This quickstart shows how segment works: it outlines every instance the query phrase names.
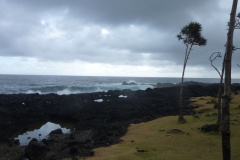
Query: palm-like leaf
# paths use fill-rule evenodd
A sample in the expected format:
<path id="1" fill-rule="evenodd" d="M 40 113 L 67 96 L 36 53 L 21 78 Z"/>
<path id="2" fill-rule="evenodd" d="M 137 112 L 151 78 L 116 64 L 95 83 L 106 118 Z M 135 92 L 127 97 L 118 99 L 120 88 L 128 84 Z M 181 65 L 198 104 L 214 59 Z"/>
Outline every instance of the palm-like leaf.
<path id="1" fill-rule="evenodd" d="M 202 46 L 206 45 L 207 41 L 201 34 L 202 28 L 201 24 L 197 22 L 190 22 L 190 23 L 182 28 L 179 34 L 178 36 L 177 34 L 177 38 L 180 40 L 183 40 L 184 44 L 190 44 Z"/>

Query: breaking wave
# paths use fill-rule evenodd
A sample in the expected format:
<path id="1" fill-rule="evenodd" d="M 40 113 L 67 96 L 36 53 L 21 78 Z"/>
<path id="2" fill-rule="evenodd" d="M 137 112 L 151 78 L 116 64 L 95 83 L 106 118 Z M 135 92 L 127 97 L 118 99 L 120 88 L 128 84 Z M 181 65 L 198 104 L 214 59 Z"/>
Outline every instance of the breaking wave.
<path id="1" fill-rule="evenodd" d="M 0 78 L 1 87 L 0 88 L 0 94 L 15 94 L 24 93 L 30 94 L 34 93 L 45 94 L 53 93 L 61 95 L 66 94 L 90 93 L 93 92 L 106 92 L 109 90 L 121 90 L 125 89 L 136 90 L 144 90 L 148 88 L 155 88 L 152 86 L 158 83 L 164 84 L 166 83 L 174 84 L 182 82 L 180 78 L 148 77 L 107 77 L 85 76 L 47 76 L 41 75 L 43 76 L 25 75 L 1 75 Z M 207 83 L 218 83 L 220 78 L 186 78 L 185 81 L 191 81 Z M 239 83 L 240 79 L 232 79 L 232 83 Z"/>
<path id="2" fill-rule="evenodd" d="M 57 86 L 39 87 L 35 87 L 30 89 L 25 93 L 30 94 L 36 93 L 41 94 L 45 94 L 54 93 L 59 95 L 63 95 L 76 94 L 83 93 L 102 92 L 106 92 L 109 90 L 121 90 L 125 89 L 136 90 L 144 90 L 148 88 L 153 88 L 153 86 L 148 84 L 127 85 L 123 85 L 120 83 L 116 83 L 114 84 L 101 84 L 90 86 Z"/>

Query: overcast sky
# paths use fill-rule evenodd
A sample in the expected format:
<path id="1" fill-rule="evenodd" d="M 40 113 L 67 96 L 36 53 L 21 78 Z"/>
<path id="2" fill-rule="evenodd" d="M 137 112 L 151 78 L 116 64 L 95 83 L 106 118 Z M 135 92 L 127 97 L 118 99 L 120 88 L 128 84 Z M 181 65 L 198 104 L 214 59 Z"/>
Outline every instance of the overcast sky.
<path id="1" fill-rule="evenodd" d="M 229 20 L 232 2 L 231 0 L 121 0 L 0 0 L 0 74 L 25 74 L 48 75 L 70 75 L 93 76 L 119 76 L 164 77 L 181 77 L 185 49 L 185 45 L 180 41 L 176 37 L 182 27 L 192 21 L 201 23 L 203 30 L 202 34 L 209 41 L 205 47 L 194 46 L 187 65 L 185 77 L 198 77 L 202 78 L 209 77 L 219 77 L 217 73 L 210 65 L 209 57 L 213 52 L 218 51 L 224 53 L 227 33 L 227 23 Z M 232 77 L 236 78 L 240 78 L 240 69 L 237 65 L 240 61 L 240 51 L 236 51 L 233 56 L 233 65 Z M 240 46 L 240 38 L 235 38 L 234 42 L 235 46 Z M 222 59 L 218 59 L 215 63 L 220 69 Z M 235 30 L 235 37 L 239 37 L 240 30 Z"/>

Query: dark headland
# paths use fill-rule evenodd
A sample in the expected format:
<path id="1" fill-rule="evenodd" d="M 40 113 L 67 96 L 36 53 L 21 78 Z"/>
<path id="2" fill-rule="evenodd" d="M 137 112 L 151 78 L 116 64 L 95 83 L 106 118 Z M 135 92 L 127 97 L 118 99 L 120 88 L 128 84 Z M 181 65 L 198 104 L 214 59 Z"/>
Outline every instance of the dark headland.
<path id="1" fill-rule="evenodd" d="M 14 147 L 18 146 L 17 142 L 13 139 L 18 135 L 30 130 L 29 126 L 39 122 L 45 123 L 49 121 L 52 122 L 65 122 L 74 124 L 75 130 L 68 134 L 61 134 L 51 135 L 49 139 L 44 139 L 41 143 L 33 141 L 30 143 L 40 145 L 43 149 L 38 149 L 39 153 L 35 159 L 60 159 L 65 157 L 88 156 L 93 155 L 92 149 L 103 146 L 108 146 L 119 142 L 121 137 L 126 133 L 129 124 L 149 121 L 160 117 L 178 114 L 179 94 L 180 86 L 171 86 L 173 87 L 158 88 L 134 91 L 128 90 L 111 90 L 107 92 L 101 92 L 81 94 L 64 95 L 50 94 L 45 95 L 33 94 L 20 94 L 0 95 L 0 138 L 1 144 L 7 144 L 9 153 L 5 152 L 10 155 Z M 194 115 L 194 106 L 189 105 L 189 97 L 206 96 L 212 96 L 216 97 L 218 92 L 218 84 L 212 84 L 204 85 L 195 83 L 192 85 L 187 85 L 184 89 L 184 115 Z M 15 159 L 21 159 L 28 156 L 32 156 L 30 152 L 36 152 L 30 145 L 27 147 L 22 147 L 22 151 L 10 158 Z M 240 84 L 232 84 L 232 92 L 240 90 Z M 120 98 L 119 95 L 127 96 L 127 98 Z M 102 99 L 102 102 L 96 102 L 97 99 Z"/>

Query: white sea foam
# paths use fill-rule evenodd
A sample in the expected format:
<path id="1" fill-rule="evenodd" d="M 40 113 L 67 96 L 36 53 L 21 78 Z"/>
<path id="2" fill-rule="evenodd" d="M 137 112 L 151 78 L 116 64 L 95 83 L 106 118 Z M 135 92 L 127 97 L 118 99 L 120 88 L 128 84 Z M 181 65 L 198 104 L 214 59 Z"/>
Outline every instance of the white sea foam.
<path id="1" fill-rule="evenodd" d="M 119 98 L 127 98 L 129 96 L 119 95 Z"/>
<path id="2" fill-rule="evenodd" d="M 57 93 L 55 94 L 62 95 L 67 95 L 74 94 L 83 93 L 79 90 L 72 91 L 68 89 L 64 89 L 64 90 L 57 91 Z"/>
<path id="3" fill-rule="evenodd" d="M 60 95 L 68 95 L 72 93 L 70 90 L 66 89 L 60 91 L 58 91 L 57 94 Z"/>
<path id="4" fill-rule="evenodd" d="M 97 90 L 96 88 L 95 92 L 103 92 L 105 90 L 102 90 L 100 86 L 97 86 Z"/>
<path id="5" fill-rule="evenodd" d="M 94 100 L 94 102 L 103 102 L 103 99 L 96 99 L 98 100 Z"/>
<path id="6" fill-rule="evenodd" d="M 67 87 L 63 89 L 62 88 L 56 89 L 57 87 L 56 87 L 52 89 L 46 88 L 48 89 L 43 88 L 35 89 L 31 89 L 26 92 L 26 94 L 32 94 L 36 93 L 41 94 L 45 94 L 54 93 L 60 95 L 66 95 L 83 93 L 87 93 L 102 92 L 106 92 L 110 90 L 121 90 L 125 89 L 136 90 L 144 90 L 148 88 L 154 88 L 152 87 L 154 86 L 145 84 L 146 85 L 123 85 L 120 83 L 115 83 L 111 84 L 100 84 L 96 85 L 93 87 L 79 87 L 73 86 Z M 108 95 L 103 95 L 106 96 L 110 96 Z"/>
<path id="7" fill-rule="evenodd" d="M 38 90 L 37 91 L 29 90 L 25 93 L 28 94 L 34 94 L 35 93 L 42 94 L 42 92 Z"/>
<path id="8" fill-rule="evenodd" d="M 136 83 L 136 84 L 138 83 L 134 80 L 128 80 L 127 83 Z"/>

